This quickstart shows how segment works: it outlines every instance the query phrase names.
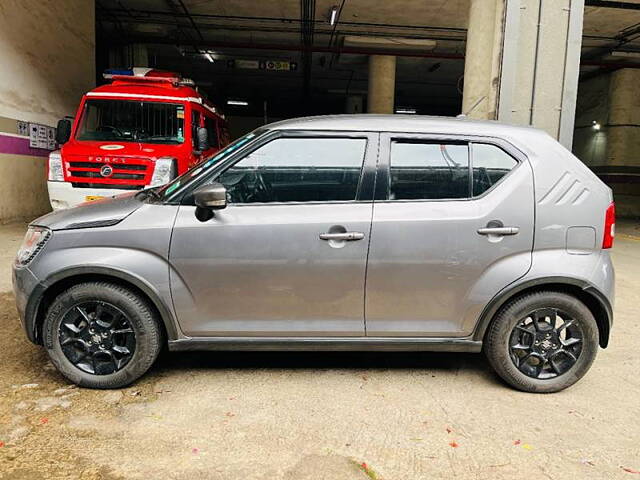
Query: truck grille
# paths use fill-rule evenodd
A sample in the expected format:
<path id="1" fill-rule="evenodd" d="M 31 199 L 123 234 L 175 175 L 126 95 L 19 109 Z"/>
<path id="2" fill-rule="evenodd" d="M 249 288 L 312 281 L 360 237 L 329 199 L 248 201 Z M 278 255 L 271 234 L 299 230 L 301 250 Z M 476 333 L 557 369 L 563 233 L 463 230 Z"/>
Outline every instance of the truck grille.
<path id="1" fill-rule="evenodd" d="M 104 188 L 137 189 L 141 188 L 150 183 L 153 170 L 153 162 L 146 158 L 126 158 L 126 163 L 121 163 L 124 157 L 118 157 L 118 163 L 110 161 L 109 157 L 101 157 L 101 162 L 87 161 L 69 161 L 65 162 L 66 181 L 71 182 L 75 187 Z M 112 169 L 112 174 L 108 176 L 103 176 L 100 171 L 105 165 L 109 165 Z"/>

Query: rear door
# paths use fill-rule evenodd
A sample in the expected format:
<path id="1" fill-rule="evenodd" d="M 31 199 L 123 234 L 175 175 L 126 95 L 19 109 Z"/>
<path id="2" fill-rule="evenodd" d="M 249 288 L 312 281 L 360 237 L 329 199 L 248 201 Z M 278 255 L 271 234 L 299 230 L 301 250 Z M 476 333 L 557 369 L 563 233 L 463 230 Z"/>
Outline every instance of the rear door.
<path id="1" fill-rule="evenodd" d="M 533 242 L 534 208 L 532 171 L 526 158 L 511 145 L 497 139 L 412 135 L 382 134 L 367 273 L 365 311 L 367 336 L 464 336 L 471 333 L 484 306 L 500 290 L 526 273 L 530 267 Z"/>

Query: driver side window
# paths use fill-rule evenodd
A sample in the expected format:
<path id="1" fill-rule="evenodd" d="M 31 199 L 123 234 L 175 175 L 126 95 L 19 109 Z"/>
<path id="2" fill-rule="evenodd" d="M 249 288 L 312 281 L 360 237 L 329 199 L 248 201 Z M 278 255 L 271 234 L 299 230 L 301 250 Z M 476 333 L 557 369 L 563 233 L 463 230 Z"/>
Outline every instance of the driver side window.
<path id="1" fill-rule="evenodd" d="M 337 201 L 355 201 L 365 154 L 367 140 L 363 138 L 333 138 L 327 137 L 305 138 L 284 137 L 275 139 L 259 148 L 221 174 L 217 181 L 226 186 L 229 203 L 243 204 L 250 203 Z"/>

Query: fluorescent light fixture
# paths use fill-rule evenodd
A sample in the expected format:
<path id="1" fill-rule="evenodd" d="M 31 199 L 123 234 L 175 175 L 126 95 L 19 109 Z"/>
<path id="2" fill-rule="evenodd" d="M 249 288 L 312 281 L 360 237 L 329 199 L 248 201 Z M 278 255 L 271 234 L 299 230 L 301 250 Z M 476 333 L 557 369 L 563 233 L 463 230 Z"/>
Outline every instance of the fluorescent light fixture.
<path id="1" fill-rule="evenodd" d="M 599 131 L 601 129 L 601 125 L 596 121 L 594 120 L 592 123 L 592 128 L 597 131 Z"/>
<path id="2" fill-rule="evenodd" d="M 330 25 L 335 25 L 337 20 L 338 12 L 339 11 L 337 6 L 333 6 L 331 9 L 330 14 Z"/>
<path id="3" fill-rule="evenodd" d="M 227 105 L 242 106 L 247 106 L 250 104 L 246 101 L 240 100 L 227 100 Z"/>
<path id="4" fill-rule="evenodd" d="M 203 54 L 207 60 L 212 63 L 214 62 L 214 59 L 212 55 L 208 52 L 207 52 Z"/>
<path id="5" fill-rule="evenodd" d="M 395 113 L 398 114 L 416 114 L 416 109 L 414 108 L 400 107 L 395 109 Z"/>
<path id="6" fill-rule="evenodd" d="M 610 54 L 615 57 L 634 58 L 640 58 L 640 51 L 612 51 Z"/>

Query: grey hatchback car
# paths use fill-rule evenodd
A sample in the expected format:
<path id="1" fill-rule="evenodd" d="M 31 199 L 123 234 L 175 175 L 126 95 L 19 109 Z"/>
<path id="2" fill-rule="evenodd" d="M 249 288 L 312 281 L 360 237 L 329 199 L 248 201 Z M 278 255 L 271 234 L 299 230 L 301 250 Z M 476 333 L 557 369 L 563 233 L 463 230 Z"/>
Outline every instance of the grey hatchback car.
<path id="1" fill-rule="evenodd" d="M 28 339 L 44 346 L 58 371 L 79 386 L 114 389 L 134 382 L 149 369 L 165 344 L 171 350 L 278 350 L 483 351 L 500 377 L 515 388 L 531 392 L 554 392 L 572 385 L 589 370 L 599 347 L 607 347 L 612 320 L 614 273 L 608 250 L 613 242 L 615 216 L 611 190 L 567 150 L 542 131 L 496 123 L 437 117 L 360 115 L 301 118 L 267 125 L 245 136 L 166 185 L 47 214 L 31 223 L 12 270 L 17 305 Z"/>

